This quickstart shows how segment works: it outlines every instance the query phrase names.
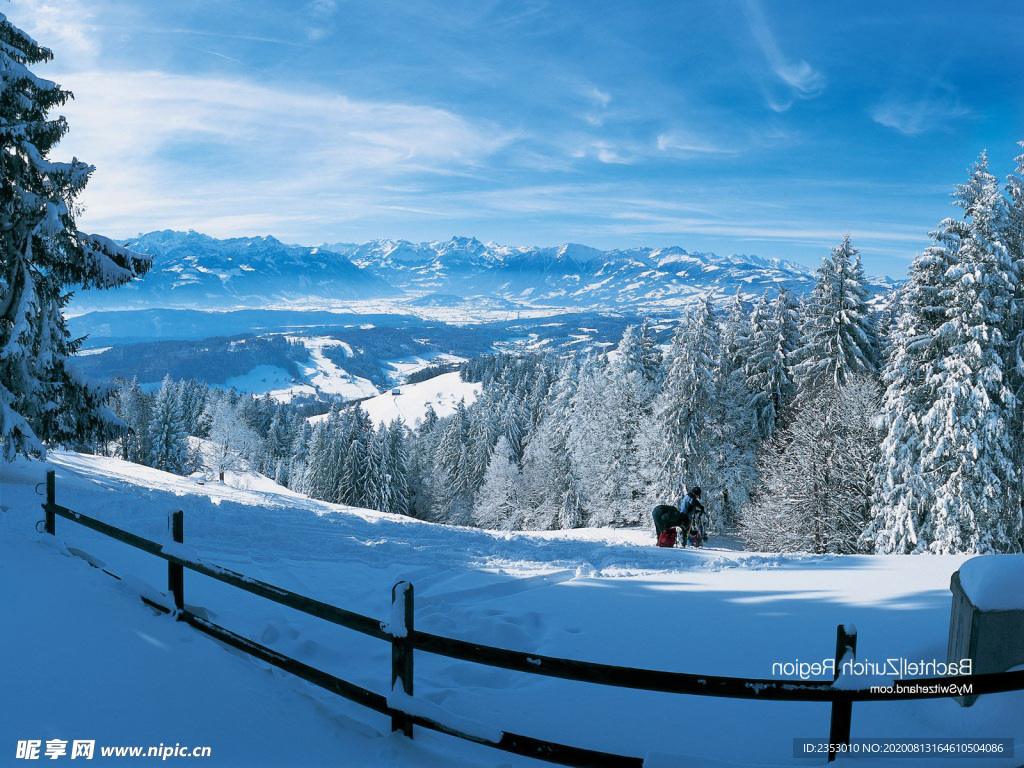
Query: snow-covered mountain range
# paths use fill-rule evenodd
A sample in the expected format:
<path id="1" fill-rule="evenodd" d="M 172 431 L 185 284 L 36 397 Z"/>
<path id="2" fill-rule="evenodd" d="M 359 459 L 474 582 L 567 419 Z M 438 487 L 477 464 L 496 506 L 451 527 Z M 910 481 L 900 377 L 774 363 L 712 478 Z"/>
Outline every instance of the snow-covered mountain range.
<path id="1" fill-rule="evenodd" d="M 458 236 L 443 242 L 412 243 L 404 240 L 377 240 L 359 245 L 340 243 L 310 247 L 285 244 L 271 237 L 217 239 L 195 232 L 161 231 L 146 234 L 125 242 L 131 250 L 154 256 L 154 268 L 145 278 L 113 292 L 79 292 L 74 305 L 77 311 L 117 308 L 168 307 L 232 308 L 286 306 L 336 306 L 353 301 L 385 298 L 420 306 L 453 306 L 470 299 L 514 308 L 563 307 L 598 309 L 682 306 L 709 293 L 754 295 L 781 286 L 802 294 L 813 285 L 813 270 L 793 262 L 742 255 L 721 256 L 688 252 L 678 247 L 603 251 L 574 243 L 555 247 L 509 247 Z M 893 282 L 885 278 L 874 281 L 880 292 Z"/>

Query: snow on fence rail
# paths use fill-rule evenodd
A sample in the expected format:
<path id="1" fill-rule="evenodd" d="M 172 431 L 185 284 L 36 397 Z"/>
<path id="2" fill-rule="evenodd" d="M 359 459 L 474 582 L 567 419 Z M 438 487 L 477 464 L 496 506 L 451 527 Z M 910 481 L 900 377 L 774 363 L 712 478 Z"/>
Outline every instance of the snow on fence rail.
<path id="1" fill-rule="evenodd" d="M 949 686 L 971 685 L 975 695 L 1024 690 L 1024 671 L 899 680 L 887 691 L 836 686 L 835 681 L 752 679 L 632 668 L 519 652 L 436 635 L 414 629 L 414 585 L 403 581 L 393 586 L 391 619 L 385 622 L 334 606 L 194 558 L 183 543 L 183 514 L 179 509 L 170 516 L 173 544 L 163 545 L 56 504 L 55 471 L 49 470 L 46 477 L 45 533 L 54 534 L 57 515 L 168 561 L 168 584 L 175 606 L 173 610 L 143 595 L 141 600 L 204 633 L 320 687 L 391 718 L 393 730 L 412 738 L 414 725 L 513 753 L 565 765 L 616 768 L 643 768 L 643 758 L 601 752 L 510 733 L 453 714 L 414 697 L 414 650 L 511 670 L 587 683 L 669 693 L 773 701 L 823 702 L 832 704 L 829 761 L 833 761 L 843 745 L 849 745 L 853 701 L 885 701 L 952 697 Z M 184 607 L 184 568 L 319 618 L 392 644 L 391 694 L 385 697 L 256 643 L 189 611 Z M 857 634 L 854 628 L 842 624 L 837 628 L 836 671 L 844 657 L 855 655 Z"/>

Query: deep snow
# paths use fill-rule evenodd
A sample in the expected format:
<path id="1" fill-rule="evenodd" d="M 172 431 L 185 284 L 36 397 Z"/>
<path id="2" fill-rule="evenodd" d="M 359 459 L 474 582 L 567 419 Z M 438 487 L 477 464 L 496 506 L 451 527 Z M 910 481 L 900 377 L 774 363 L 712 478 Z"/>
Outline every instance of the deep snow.
<path id="1" fill-rule="evenodd" d="M 166 563 L 59 518 L 55 540 L 33 530 L 42 515 L 36 490 L 48 467 L 57 470 L 57 502 L 155 540 L 166 540 L 168 512 L 184 509 L 186 543 L 204 559 L 351 610 L 387 619 L 392 584 L 406 578 L 416 586 L 416 627 L 432 632 L 529 652 L 632 666 L 736 676 L 772 677 L 772 663 L 830 659 L 838 623 L 857 624 L 860 660 L 945 660 L 950 605 L 949 578 L 967 557 L 784 556 L 724 550 L 658 550 L 646 530 L 505 534 L 452 528 L 319 502 L 257 482 L 249 490 L 193 481 L 117 460 L 55 451 L 47 463 L 20 461 L 0 468 L 0 567 L 6 584 L 0 638 L 7 662 L 0 692 L 0 753 L 11 757 L 18 739 L 95 739 L 99 745 L 190 744 L 214 747 L 206 765 L 525 766 L 537 763 L 420 730 L 412 744 L 390 734 L 386 719 L 243 656 L 141 605 L 136 595 L 166 586 Z M 567 682 L 416 654 L 416 697 L 460 717 L 567 744 L 640 756 L 653 752 L 686 755 L 686 765 L 749 764 L 814 765 L 792 757 L 793 738 L 827 736 L 829 706 L 675 696 Z M 391 649 L 382 643 L 187 573 L 185 599 L 219 624 L 350 681 L 387 694 Z M 949 699 L 853 705 L 854 737 L 1012 737 L 1024 749 L 1024 692 L 984 696 L 969 710 Z M 118 582 L 79 559 L 62 556 L 73 548 L 127 579 Z M 1018 759 L 955 760 L 955 765 L 1018 766 Z"/>

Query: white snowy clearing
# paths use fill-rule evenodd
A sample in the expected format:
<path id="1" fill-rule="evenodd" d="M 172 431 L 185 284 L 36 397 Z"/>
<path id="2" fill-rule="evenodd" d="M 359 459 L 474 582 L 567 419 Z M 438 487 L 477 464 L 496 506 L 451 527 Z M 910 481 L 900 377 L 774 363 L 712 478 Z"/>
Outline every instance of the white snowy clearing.
<path id="1" fill-rule="evenodd" d="M 369 380 L 350 374 L 324 355 L 323 349 L 328 346 L 339 346 L 344 349 L 347 357 L 352 357 L 352 349 L 347 343 L 328 337 L 312 337 L 288 336 L 289 340 L 301 342 L 310 352 L 309 362 L 300 365 L 303 376 L 303 382 L 295 382 L 270 379 L 262 380 L 258 378 L 259 368 L 248 375 L 245 382 L 234 384 L 241 389 L 258 394 L 267 394 L 280 402 L 290 402 L 295 396 L 320 394 L 341 396 L 354 400 L 376 395 L 379 391 Z"/>
<path id="2" fill-rule="evenodd" d="M 400 419 L 412 429 L 426 416 L 428 406 L 432 407 L 440 418 L 453 414 L 462 400 L 468 406 L 475 402 L 483 386 L 479 383 L 462 381 L 458 371 L 434 377 L 425 381 L 403 385 L 361 402 L 360 406 L 378 426 Z M 328 415 L 324 414 L 307 419 L 313 424 L 326 419 Z"/>
<path id="3" fill-rule="evenodd" d="M 419 729 L 411 742 L 391 733 L 387 719 L 234 651 L 143 605 L 137 596 L 166 588 L 166 563 L 58 517 L 56 538 L 35 532 L 42 499 L 35 488 L 50 467 L 57 471 L 57 502 L 154 540 L 167 541 L 167 512 L 184 509 L 185 543 L 204 560 L 381 620 L 390 616 L 390 587 L 403 578 L 416 585 L 416 626 L 429 632 L 528 652 L 636 667 L 761 678 L 772 677 L 772 663 L 830 659 L 837 623 L 855 623 L 859 630 L 858 660 L 945 660 L 950 604 L 949 579 L 966 557 L 787 556 L 730 551 L 656 549 L 650 532 L 631 530 L 505 535 L 441 526 L 318 502 L 260 483 L 247 490 L 193 481 L 113 459 L 54 452 L 47 463 L 23 461 L 0 467 L 0 576 L 5 585 L 0 640 L 5 660 L 0 696 L 0 750 L 10 764 L 18 740 L 95 740 L 97 761 L 103 746 L 209 745 L 208 766 L 541 766 L 536 762 Z M 517 673 L 416 653 L 415 698 L 456 718 L 577 746 L 637 756 L 660 754 L 650 764 L 688 766 L 825 764 L 793 757 L 793 738 L 826 738 L 829 705 L 676 696 L 591 685 Z M 390 646 L 191 573 L 185 574 L 185 601 L 216 623 L 376 692 L 387 693 L 390 677 Z M 1024 692 L 983 696 L 967 710 L 951 699 L 854 704 L 853 737 L 1014 738 L 1018 756 L 1024 747 Z M 955 759 L 954 765 L 1018 766 L 1017 759 Z M 70 553 L 83 553 L 124 579 L 118 582 Z M 894 765 L 896 761 L 845 759 L 843 766 Z"/>

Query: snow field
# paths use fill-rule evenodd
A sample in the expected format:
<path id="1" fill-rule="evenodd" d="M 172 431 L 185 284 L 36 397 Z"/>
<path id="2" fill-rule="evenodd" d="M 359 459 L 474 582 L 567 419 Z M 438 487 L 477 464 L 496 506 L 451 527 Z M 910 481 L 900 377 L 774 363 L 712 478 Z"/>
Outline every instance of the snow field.
<path id="1" fill-rule="evenodd" d="M 411 428 L 415 427 L 426 415 L 428 407 L 432 407 L 439 418 L 453 415 L 461 401 L 470 406 L 481 393 L 482 387 L 480 383 L 462 381 L 458 371 L 439 375 L 422 382 L 402 385 L 379 395 L 362 401 L 359 406 L 367 413 L 377 426 L 386 425 L 398 418 Z M 323 414 L 308 418 L 311 425 L 326 420 L 330 414 Z"/>
<path id="2" fill-rule="evenodd" d="M 60 559 L 61 545 L 35 533 L 32 526 L 42 515 L 34 489 L 48 466 L 57 470 L 57 502 L 162 542 L 171 508 L 185 511 L 185 543 L 210 562 L 381 620 L 390 617 L 390 587 L 402 578 L 415 584 L 418 629 L 527 652 L 629 666 L 735 676 L 771 677 L 771 663 L 831 658 L 837 623 L 855 623 L 859 629 L 859 659 L 944 659 L 949 616 L 949 577 L 967 557 L 817 557 L 743 553 L 725 550 L 658 550 L 649 531 L 613 530 L 508 535 L 441 526 L 318 502 L 265 486 L 246 490 L 188 480 L 113 459 L 54 452 L 48 465 L 20 461 L 4 468 L 0 547 L 16 621 L 5 624 L 3 645 L 22 661 L 0 693 L 3 711 L 18 713 L 2 725 L 6 745 L 25 738 L 105 738 L 110 743 L 170 742 L 216 745 L 212 765 L 325 765 L 344 755 L 346 765 L 535 765 L 530 761 L 420 732 L 411 746 L 388 734 L 385 719 L 242 656 L 143 608 L 131 593 L 166 586 L 166 564 L 59 518 L 57 541 L 88 553 L 116 573 L 139 581 L 121 585 L 81 561 Z M 792 758 L 792 738 L 827 736 L 828 705 L 739 701 L 630 691 L 526 675 L 418 653 L 416 657 L 416 697 L 429 706 L 493 727 L 583 747 L 635 755 L 653 751 L 687 756 L 687 765 L 815 764 Z M 389 646 L 189 573 L 184 598 L 219 624 L 367 688 L 386 694 L 390 671 Z M 984 696 L 969 710 L 949 700 L 854 705 L 854 737 L 936 736 L 1011 737 L 1024 748 L 1024 693 Z M 101 656 L 94 664 L 75 654 L 79 646 Z M 1020 760 L 985 760 L 982 766 L 1018 765 Z M 67 680 L 83 681 L 69 693 Z"/>

